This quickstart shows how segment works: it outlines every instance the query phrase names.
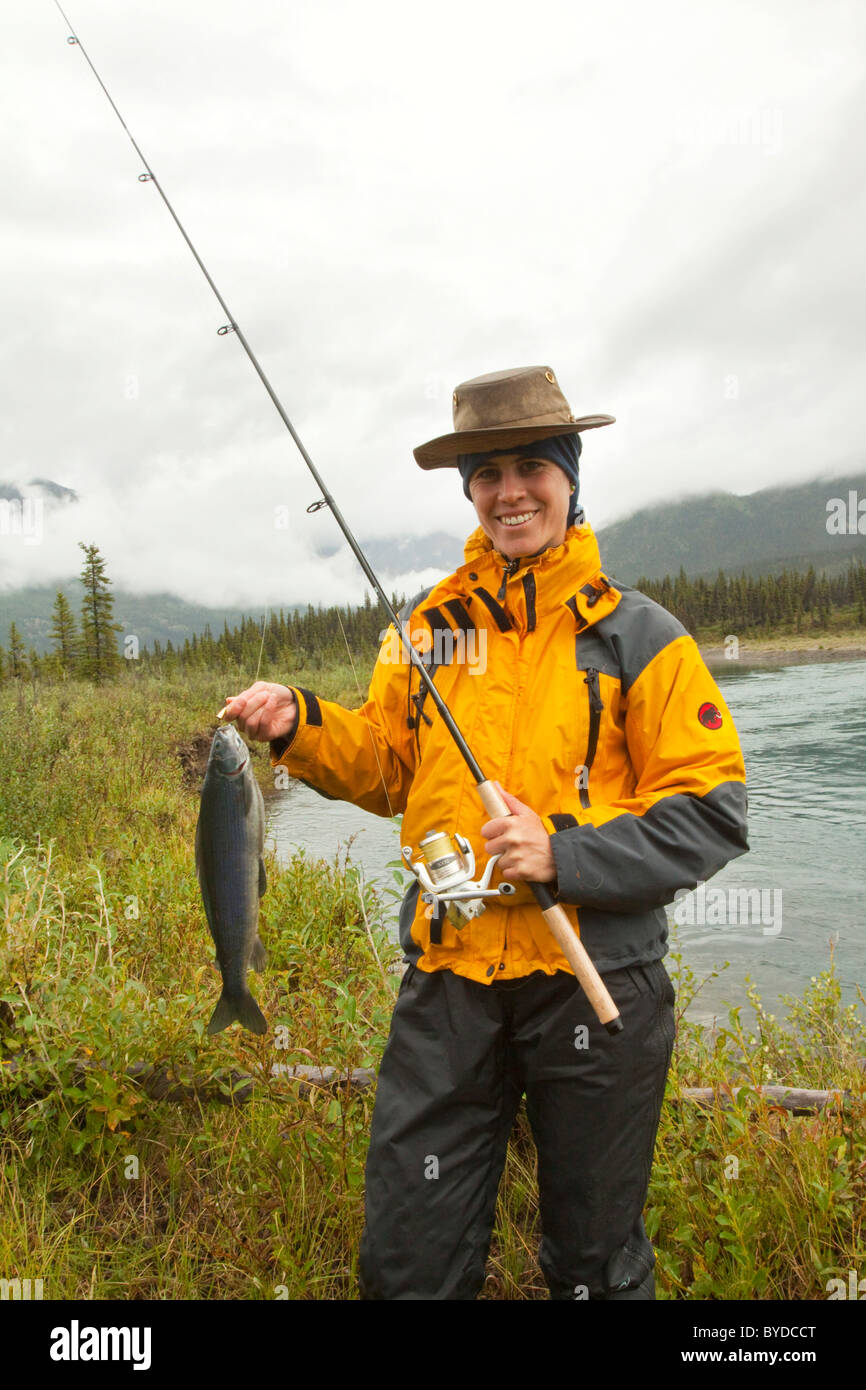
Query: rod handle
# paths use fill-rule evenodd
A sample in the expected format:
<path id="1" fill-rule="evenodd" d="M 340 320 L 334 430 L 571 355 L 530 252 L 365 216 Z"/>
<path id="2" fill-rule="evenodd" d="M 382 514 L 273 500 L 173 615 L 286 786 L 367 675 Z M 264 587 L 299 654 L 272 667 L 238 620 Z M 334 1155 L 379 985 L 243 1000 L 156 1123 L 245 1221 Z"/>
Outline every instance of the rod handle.
<path id="1" fill-rule="evenodd" d="M 547 924 L 585 993 L 597 1017 L 611 1035 L 622 1030 L 623 1025 L 616 1006 L 561 904 L 556 901 L 548 884 L 529 883 Z M 511 814 L 499 790 L 492 781 L 487 780 L 478 784 L 478 791 L 485 809 L 490 817 L 506 817 Z"/>

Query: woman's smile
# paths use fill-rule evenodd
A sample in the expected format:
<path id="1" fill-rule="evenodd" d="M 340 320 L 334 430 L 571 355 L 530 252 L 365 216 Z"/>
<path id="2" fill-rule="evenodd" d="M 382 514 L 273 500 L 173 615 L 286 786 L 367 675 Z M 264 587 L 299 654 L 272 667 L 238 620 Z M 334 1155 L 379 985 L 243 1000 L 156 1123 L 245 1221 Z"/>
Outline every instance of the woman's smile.
<path id="1" fill-rule="evenodd" d="M 570 494 L 569 479 L 557 465 L 543 459 L 527 459 L 515 454 L 499 454 L 474 472 L 468 485 L 480 524 L 499 552 L 509 559 L 537 553 L 551 546 L 561 544 L 565 537 Z"/>

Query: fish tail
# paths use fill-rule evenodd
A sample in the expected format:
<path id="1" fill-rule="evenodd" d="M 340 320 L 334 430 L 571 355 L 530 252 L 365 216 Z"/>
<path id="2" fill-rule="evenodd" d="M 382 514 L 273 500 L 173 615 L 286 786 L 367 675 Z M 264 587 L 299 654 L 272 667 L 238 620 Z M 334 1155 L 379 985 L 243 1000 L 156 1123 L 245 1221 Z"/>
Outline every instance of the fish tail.
<path id="1" fill-rule="evenodd" d="M 235 1021 L 239 1021 L 247 1030 L 260 1035 L 268 1032 L 268 1024 L 250 991 L 238 996 L 229 996 L 224 989 L 206 1030 L 209 1036 L 218 1033 Z"/>
<path id="2" fill-rule="evenodd" d="M 250 963 L 253 969 L 259 972 L 263 971 L 267 966 L 268 960 L 267 952 L 260 938 L 257 935 L 252 950 Z"/>

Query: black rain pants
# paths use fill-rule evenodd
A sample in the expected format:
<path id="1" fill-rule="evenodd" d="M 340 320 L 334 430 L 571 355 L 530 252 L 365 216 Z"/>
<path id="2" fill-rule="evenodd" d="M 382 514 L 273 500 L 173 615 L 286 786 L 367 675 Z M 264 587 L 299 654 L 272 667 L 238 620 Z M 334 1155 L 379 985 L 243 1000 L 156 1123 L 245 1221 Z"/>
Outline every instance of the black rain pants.
<path id="1" fill-rule="evenodd" d="M 674 1035 L 674 990 L 661 960 L 608 973 L 603 978 L 620 1012 L 624 1030 L 611 1037 L 599 1023 L 573 975 L 536 972 L 524 978 L 485 986 L 444 971 L 428 974 L 411 965 L 403 978 L 380 1070 L 366 1171 L 366 1225 L 361 1245 L 359 1275 L 363 1299 L 473 1300 L 481 1289 L 508 1140 L 523 1094 L 537 1150 L 541 1226 L 540 1265 L 553 1299 L 652 1299 L 654 1254 L 641 1220 Z"/>

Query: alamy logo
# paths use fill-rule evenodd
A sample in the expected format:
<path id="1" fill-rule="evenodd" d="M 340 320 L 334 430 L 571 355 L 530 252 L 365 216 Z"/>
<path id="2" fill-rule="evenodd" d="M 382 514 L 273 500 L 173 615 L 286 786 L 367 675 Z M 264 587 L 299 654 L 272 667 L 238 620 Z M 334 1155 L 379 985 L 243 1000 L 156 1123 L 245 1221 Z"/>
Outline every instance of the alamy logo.
<path id="1" fill-rule="evenodd" d="M 43 503 L 42 498 L 26 498 L 0 499 L 0 536 L 20 536 L 24 544 L 33 545 L 41 543 L 43 536 Z"/>
<path id="2" fill-rule="evenodd" d="M 847 499 L 839 498 L 830 498 L 826 505 L 827 514 L 826 529 L 829 535 L 866 535 L 866 497 L 860 499 L 856 490 L 850 490 Z"/>
<path id="3" fill-rule="evenodd" d="M 0 1301 L 11 1300 L 18 1301 L 43 1300 L 43 1279 L 17 1278 L 10 1279 L 0 1278 Z"/>
<path id="4" fill-rule="evenodd" d="M 419 627 L 410 631 L 408 623 L 403 623 L 402 628 L 405 639 L 410 642 L 425 663 L 440 666 L 457 664 L 468 666 L 471 675 L 484 674 L 487 666 L 487 630 L 471 628 L 468 633 L 460 629 L 438 628 L 432 633 L 425 627 Z M 379 659 L 385 664 L 396 664 L 407 660 L 402 639 L 393 626 L 378 635 L 381 645 Z"/>
<path id="5" fill-rule="evenodd" d="M 783 147 L 783 112 L 781 108 L 761 106 L 725 107 L 694 106 L 677 111 L 675 119 L 675 135 L 678 143 L 698 147 L 743 146 L 750 145 L 760 149 L 764 155 L 777 156 Z"/>
<path id="6" fill-rule="evenodd" d="M 730 887 L 726 888 L 708 888 L 704 882 L 699 882 L 695 891 L 681 889 L 675 894 L 673 914 L 674 923 L 681 927 L 760 927 L 761 937 L 779 935 L 782 930 L 782 889 Z M 715 931 L 702 937 L 689 939 L 691 945 L 719 939 L 719 932 Z M 737 931 L 735 939 L 743 939 L 744 933 Z"/>
<path id="7" fill-rule="evenodd" d="M 151 1327 L 108 1327 L 80 1326 L 78 1320 L 73 1319 L 69 1327 L 57 1326 L 51 1330 L 50 1358 L 55 1361 L 132 1361 L 134 1370 L 148 1370 L 151 1364 Z"/>
<path id="8" fill-rule="evenodd" d="M 858 1279 L 858 1273 L 854 1270 L 848 1270 L 847 1284 L 842 1278 L 833 1278 L 827 1281 L 825 1287 L 829 1300 L 842 1300 L 846 1299 L 862 1301 L 866 1299 L 866 1278 Z"/>

